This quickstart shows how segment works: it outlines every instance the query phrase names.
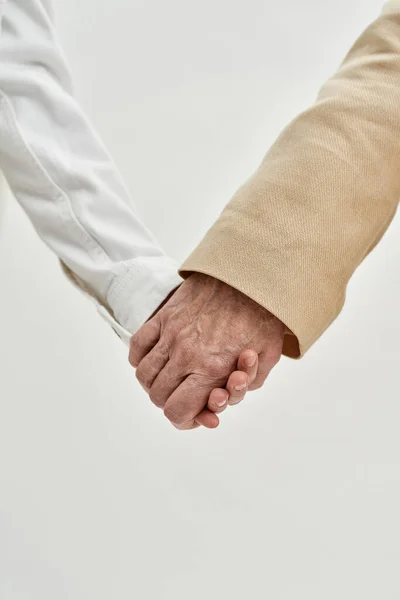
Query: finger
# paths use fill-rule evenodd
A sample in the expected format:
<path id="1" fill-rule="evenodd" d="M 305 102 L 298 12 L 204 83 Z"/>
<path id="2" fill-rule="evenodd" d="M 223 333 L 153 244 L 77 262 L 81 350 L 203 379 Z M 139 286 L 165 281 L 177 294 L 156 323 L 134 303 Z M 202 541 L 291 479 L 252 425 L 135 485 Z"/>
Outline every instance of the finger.
<path id="1" fill-rule="evenodd" d="M 229 392 L 225 389 L 219 388 L 215 388 L 210 394 L 207 406 L 208 410 L 213 412 L 217 414 L 223 412 L 227 408 L 229 399 Z M 199 417 L 196 417 L 197 422 Z"/>
<path id="2" fill-rule="evenodd" d="M 198 424 L 209 429 L 214 429 L 218 427 L 220 423 L 218 416 L 206 408 L 197 416 L 194 421 Z"/>
<path id="3" fill-rule="evenodd" d="M 136 370 L 136 378 L 145 390 L 145 391 L 149 393 L 152 386 L 157 377 L 167 364 L 169 360 L 169 355 L 168 348 L 160 341 L 140 362 Z M 160 404 L 156 403 L 162 409 L 165 403 Z"/>
<path id="4" fill-rule="evenodd" d="M 258 355 L 256 351 L 250 349 L 246 349 L 241 354 L 238 360 L 237 367 L 238 371 L 235 371 L 230 377 L 225 390 L 221 388 L 216 388 L 211 392 L 208 404 L 208 408 L 215 413 L 219 413 L 226 409 L 229 403 L 233 405 L 243 400 L 246 393 L 249 382 L 254 380 L 257 374 L 258 362 Z M 228 400 L 230 395 L 232 396 L 231 401 Z M 243 391 L 243 384 L 245 387 Z"/>
<path id="5" fill-rule="evenodd" d="M 185 380 L 187 376 L 187 371 L 183 369 L 179 362 L 173 359 L 170 359 L 156 377 L 153 382 L 148 393 L 153 403 L 162 408 L 164 407 L 168 399 Z M 193 415 L 188 421 L 194 418 L 197 415 Z"/>
<path id="6" fill-rule="evenodd" d="M 229 394 L 229 400 L 228 402 L 231 406 L 239 404 L 244 398 L 247 391 L 248 385 L 248 375 L 241 371 L 237 371 L 232 373 L 228 380 L 226 388 Z"/>
<path id="7" fill-rule="evenodd" d="M 248 381 L 249 385 L 254 381 L 257 375 L 258 369 L 258 354 L 255 350 L 249 349 L 245 349 L 239 357 L 237 365 L 237 371 L 242 371 L 248 375 Z"/>
<path id="8" fill-rule="evenodd" d="M 199 428 L 201 426 L 194 420 L 193 420 L 188 423 L 183 424 L 179 425 L 172 423 L 173 427 L 181 431 L 191 430 Z"/>
<path id="9" fill-rule="evenodd" d="M 189 430 L 197 428 L 203 426 L 209 429 L 216 429 L 219 425 L 219 420 L 217 416 L 211 412 L 205 409 L 194 419 L 187 423 L 181 424 L 180 425 L 172 423 L 175 428 L 179 430 Z"/>
<path id="10" fill-rule="evenodd" d="M 261 388 L 264 384 L 271 371 L 278 361 L 279 357 L 272 356 L 269 352 L 263 352 L 259 354 L 258 365 L 258 369 L 256 377 L 253 381 L 249 386 L 249 391 Z"/>
<path id="11" fill-rule="evenodd" d="M 165 416 L 173 423 L 178 425 L 187 423 L 195 419 L 203 410 L 206 406 L 211 392 L 212 386 L 205 381 L 203 376 L 196 374 L 191 374 L 186 378 L 170 396 L 165 404 L 164 411 Z"/>
<path id="12" fill-rule="evenodd" d="M 131 337 L 130 344 L 129 361 L 132 366 L 136 368 L 143 359 L 157 343 L 159 341 L 161 329 L 161 322 L 157 315 L 155 317 L 143 325 L 136 334 Z"/>

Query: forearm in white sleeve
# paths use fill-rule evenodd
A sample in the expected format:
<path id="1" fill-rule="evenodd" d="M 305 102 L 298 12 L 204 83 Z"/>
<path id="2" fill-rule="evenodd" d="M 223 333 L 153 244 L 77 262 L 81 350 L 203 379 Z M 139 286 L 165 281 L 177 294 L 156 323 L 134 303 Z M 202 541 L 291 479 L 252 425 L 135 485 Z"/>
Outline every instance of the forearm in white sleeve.
<path id="1" fill-rule="evenodd" d="M 115 166 L 72 94 L 69 72 L 55 32 L 49 10 L 49 0 L 6 0 L 3 7 L 0 41 L 0 165 L 15 196 L 29 217 L 42 240 L 56 253 L 73 281 L 102 305 L 100 311 L 107 317 L 110 313 L 120 325 L 120 333 L 134 333 L 157 308 L 170 292 L 181 283 L 176 263 L 165 254 L 141 221 Z"/>

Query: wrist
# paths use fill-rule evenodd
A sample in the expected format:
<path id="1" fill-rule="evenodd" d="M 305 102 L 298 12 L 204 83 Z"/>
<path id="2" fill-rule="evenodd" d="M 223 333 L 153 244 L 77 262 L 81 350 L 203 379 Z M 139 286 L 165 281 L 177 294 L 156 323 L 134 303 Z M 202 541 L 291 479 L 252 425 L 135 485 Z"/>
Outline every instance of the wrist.
<path id="1" fill-rule="evenodd" d="M 166 297 L 151 315 L 147 320 L 146 322 L 152 319 L 164 306 L 172 297 L 180 286 L 179 284 L 178 286 L 173 289 Z"/>

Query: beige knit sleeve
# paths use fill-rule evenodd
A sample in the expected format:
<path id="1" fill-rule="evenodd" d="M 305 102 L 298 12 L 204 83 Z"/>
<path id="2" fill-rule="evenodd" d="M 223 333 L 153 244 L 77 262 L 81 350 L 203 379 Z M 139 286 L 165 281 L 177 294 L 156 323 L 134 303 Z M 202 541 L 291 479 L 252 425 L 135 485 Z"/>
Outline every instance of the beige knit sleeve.
<path id="1" fill-rule="evenodd" d="M 303 355 L 335 319 L 343 306 L 347 283 L 357 267 L 382 236 L 394 216 L 400 195 L 400 1 L 392 1 L 386 4 L 383 13 L 358 39 L 336 74 L 323 86 L 314 105 L 300 115 L 286 128 L 272 147 L 256 172 L 235 195 L 199 245 L 180 268 L 183 277 L 194 271 L 206 273 L 238 289 L 277 316 L 292 331 L 285 336 L 284 354 L 296 358 Z"/>

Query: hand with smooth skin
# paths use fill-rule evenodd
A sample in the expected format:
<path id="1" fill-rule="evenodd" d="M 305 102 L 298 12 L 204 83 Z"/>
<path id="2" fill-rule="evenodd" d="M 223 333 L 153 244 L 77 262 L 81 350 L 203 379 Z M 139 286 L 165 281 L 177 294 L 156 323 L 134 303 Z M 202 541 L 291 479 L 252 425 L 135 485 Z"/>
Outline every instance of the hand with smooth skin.
<path id="1" fill-rule="evenodd" d="M 245 372 L 233 372 L 242 353 L 254 351 L 258 354 L 257 373 L 252 375 L 248 390 L 260 388 L 270 372 L 281 357 L 285 328 L 284 324 L 265 309 L 239 291 L 216 279 L 199 273 L 192 273 L 166 303 L 131 339 L 129 361 L 136 369 L 136 377 L 149 394 L 151 401 L 164 410 L 165 416 L 179 429 L 192 429 L 199 424 L 206 424 L 217 418 L 208 408 L 215 406 L 216 397 L 230 392 L 220 389 L 226 385 L 231 386 L 232 380 L 227 384 L 228 378 L 249 377 Z"/>

